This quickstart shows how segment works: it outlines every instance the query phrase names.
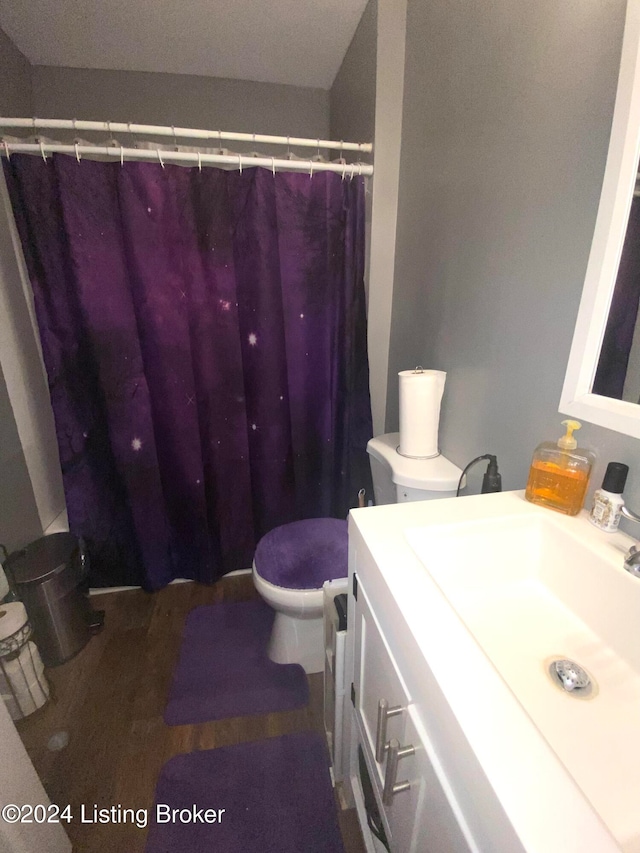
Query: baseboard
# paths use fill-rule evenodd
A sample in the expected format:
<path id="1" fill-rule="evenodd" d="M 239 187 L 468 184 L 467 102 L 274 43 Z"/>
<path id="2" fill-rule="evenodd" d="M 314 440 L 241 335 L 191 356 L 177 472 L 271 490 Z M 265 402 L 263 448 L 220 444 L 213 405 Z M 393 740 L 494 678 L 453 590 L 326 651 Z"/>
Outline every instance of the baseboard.
<path id="1" fill-rule="evenodd" d="M 89 594 L 93 596 L 104 594 L 134 590 L 138 590 L 142 588 L 139 586 L 115 586 L 117 587 L 91 588 Z M 252 573 L 252 568 L 235 570 L 224 575 L 223 577 L 230 577 L 246 575 Z M 194 583 L 193 579 L 187 579 L 181 578 L 171 581 L 169 585 L 172 585 L 186 583 Z"/>

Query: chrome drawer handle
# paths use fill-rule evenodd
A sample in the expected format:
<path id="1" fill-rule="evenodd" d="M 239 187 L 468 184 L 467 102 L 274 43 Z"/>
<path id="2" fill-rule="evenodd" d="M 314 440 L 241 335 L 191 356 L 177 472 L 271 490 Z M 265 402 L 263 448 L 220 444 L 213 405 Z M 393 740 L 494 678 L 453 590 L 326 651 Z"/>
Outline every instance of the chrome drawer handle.
<path id="1" fill-rule="evenodd" d="M 389 743 L 383 793 L 383 805 L 390 806 L 393 802 L 393 797 L 399 793 L 410 789 L 411 783 L 407 781 L 396 783 L 398 768 L 398 762 L 402 758 L 415 754 L 415 748 L 411 745 L 400 747 L 399 741 L 393 737 Z"/>
<path id="2" fill-rule="evenodd" d="M 390 717 L 396 716 L 402 713 L 404 709 L 400 706 L 389 707 L 387 699 L 380 699 L 378 703 L 378 711 L 376 735 L 375 757 L 377 762 L 380 763 L 384 760 L 385 753 L 388 747 L 387 738 L 387 722 Z"/>

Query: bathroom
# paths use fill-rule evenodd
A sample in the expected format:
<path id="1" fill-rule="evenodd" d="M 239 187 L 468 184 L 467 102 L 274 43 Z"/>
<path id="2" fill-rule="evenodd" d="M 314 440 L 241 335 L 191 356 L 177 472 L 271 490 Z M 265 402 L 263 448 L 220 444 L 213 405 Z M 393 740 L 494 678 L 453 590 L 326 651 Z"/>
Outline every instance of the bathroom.
<path id="1" fill-rule="evenodd" d="M 268 130 L 273 133 L 373 141 L 376 153 L 370 200 L 367 317 L 373 435 L 398 429 L 398 372 L 418 364 L 448 372 L 440 424 L 440 451 L 460 467 L 487 451 L 498 456 L 505 491 L 525 486 L 533 448 L 543 439 L 555 437 L 561 419 L 558 409 L 598 208 L 612 120 L 626 4 L 620 0 L 592 4 L 539 1 L 517 6 L 504 0 L 483 6 L 446 2 L 370 0 L 337 79 L 307 93 Z M 125 75 L 112 84 L 108 72 L 45 71 L 31 68 L 6 36 L 0 50 L 5 86 L 1 112 L 5 115 L 45 115 L 48 99 L 57 117 L 100 119 L 263 131 L 265 102 L 245 88 L 241 95 L 255 112 L 243 117 L 229 97 L 225 114 L 189 112 L 193 103 L 177 83 L 145 113 L 145 88 L 130 88 Z M 46 481 L 46 465 L 52 450 L 35 398 L 19 400 L 20 370 L 34 371 L 33 351 L 6 362 L 3 354 L 4 383 L 0 390 L 3 430 L 0 484 L 0 539 L 14 549 L 37 537 L 47 525 L 41 520 L 60 497 L 59 486 Z M 579 438 L 599 452 L 591 486 L 600 485 L 607 461 L 615 459 L 631 465 L 624 497 L 632 508 L 640 508 L 640 489 L 632 437 L 585 422 Z M 94 797 L 101 762 L 129 761 L 132 767 L 156 760 L 132 747 L 128 756 L 112 756 L 104 741 L 93 766 L 63 768 Z M 127 648 L 144 639 L 143 618 L 123 606 L 118 618 L 126 629 L 110 652 L 110 675 L 116 684 Z M 28 460 L 39 441 L 47 447 L 38 504 Z M 17 406 L 35 419 L 34 433 L 25 437 L 13 415 Z M 2 288 L 11 239 L 2 220 Z M 150 754 L 157 734 L 150 721 L 143 740 Z M 480 471 L 470 474 L 467 493 L 480 491 Z M 136 806 L 122 780 L 117 801 Z M 211 744 L 201 732 L 200 750 L 224 743 L 224 732 Z M 170 754 L 188 750 L 192 744 L 174 742 Z M 185 617 L 184 603 L 169 617 L 177 622 Z M 295 113 L 301 129 L 291 130 Z M 165 653 L 158 639 L 157 659 Z"/>

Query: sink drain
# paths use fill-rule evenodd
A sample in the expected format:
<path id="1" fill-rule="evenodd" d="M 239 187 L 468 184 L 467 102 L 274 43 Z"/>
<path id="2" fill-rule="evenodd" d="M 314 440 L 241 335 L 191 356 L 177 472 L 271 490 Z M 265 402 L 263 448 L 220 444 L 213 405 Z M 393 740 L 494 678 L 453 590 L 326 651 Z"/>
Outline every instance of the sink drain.
<path id="1" fill-rule="evenodd" d="M 549 672 L 554 683 L 564 691 L 577 698 L 586 698 L 593 694 L 595 685 L 589 673 L 581 666 L 572 660 L 564 658 L 557 658 L 550 661 L 549 666 Z"/>

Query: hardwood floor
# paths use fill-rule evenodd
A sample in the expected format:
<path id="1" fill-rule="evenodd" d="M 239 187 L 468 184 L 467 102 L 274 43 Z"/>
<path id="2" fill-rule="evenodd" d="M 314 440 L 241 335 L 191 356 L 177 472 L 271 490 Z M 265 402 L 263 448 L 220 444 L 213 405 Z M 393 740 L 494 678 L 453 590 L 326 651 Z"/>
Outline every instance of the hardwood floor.
<path id="1" fill-rule="evenodd" d="M 203 724 L 169 727 L 163 723 L 163 712 L 179 650 L 184 619 L 191 609 L 202 604 L 250 599 L 256 595 L 249 575 L 226 578 L 211 587 L 190 583 L 173 585 L 151 595 L 137 589 L 93 597 L 93 608 L 106 610 L 105 626 L 71 662 L 47 671 L 53 698 L 39 711 L 17 725 L 20 735 L 52 801 L 62 806 L 70 803 L 74 821 L 66 826 L 75 851 L 133 853 L 144 850 L 146 831 L 132 824 L 83 824 L 79 822 L 80 806 L 106 808 L 116 805 L 136 809 L 152 809 L 155 786 L 162 765 L 175 754 L 218 747 L 298 731 L 312 730 L 323 732 L 322 710 L 323 696 L 322 674 L 309 676 L 310 700 L 307 708 L 288 712 L 235 718 Z M 363 853 L 365 848 L 353 810 L 339 813 L 346 853 Z M 60 730 L 69 731 L 69 746 L 53 753 L 46 746 L 51 735 Z"/>

